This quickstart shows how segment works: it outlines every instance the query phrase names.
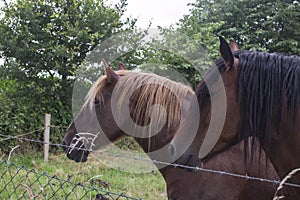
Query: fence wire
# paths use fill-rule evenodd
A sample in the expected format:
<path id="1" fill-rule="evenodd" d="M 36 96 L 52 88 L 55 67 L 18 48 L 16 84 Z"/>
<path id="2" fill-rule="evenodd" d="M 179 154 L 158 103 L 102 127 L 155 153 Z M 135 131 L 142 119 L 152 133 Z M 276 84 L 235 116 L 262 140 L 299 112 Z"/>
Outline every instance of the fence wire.
<path id="1" fill-rule="evenodd" d="M 102 152 L 94 151 L 90 149 L 79 148 L 77 147 L 71 147 L 76 150 L 80 150 L 92 152 L 98 154 L 106 154 L 113 157 L 123 158 L 133 160 L 137 160 L 147 162 L 153 162 L 153 163 L 167 166 L 167 165 L 175 167 L 179 167 L 185 169 L 210 173 L 213 173 L 223 175 L 232 176 L 238 178 L 242 178 L 244 179 L 257 181 L 264 182 L 272 184 L 278 185 L 282 182 L 279 180 L 273 180 L 256 177 L 245 175 L 237 174 L 225 171 L 209 169 L 196 166 L 196 167 L 189 166 L 173 163 L 169 163 L 157 160 L 153 160 L 149 161 L 148 159 L 133 157 L 126 156 L 118 154 L 106 152 Z M 14 136 L 0 134 L 1 137 L 6 137 L 12 139 L 16 139 L 31 142 L 39 143 L 44 144 L 48 144 L 52 146 L 70 148 L 70 146 L 64 145 L 62 144 L 58 144 L 50 142 L 49 143 L 42 141 L 31 139 Z M 288 183 L 290 182 L 286 182 L 281 184 L 293 187 L 300 188 L 300 184 Z"/>
<path id="2" fill-rule="evenodd" d="M 83 199 L 100 200 L 137 200 L 139 199 L 127 196 L 123 193 L 119 194 L 107 191 L 97 188 L 90 186 L 86 186 L 81 183 L 75 183 L 69 180 L 65 180 L 56 176 L 52 176 L 45 173 L 40 173 L 33 169 L 29 169 L 23 166 L 19 166 L 13 163 L 4 160 L 0 160 L 0 199 L 11 199 L 16 200 L 23 199 L 36 199 L 40 200 L 45 199 L 53 199 L 58 200 L 62 199 L 79 200 Z"/>

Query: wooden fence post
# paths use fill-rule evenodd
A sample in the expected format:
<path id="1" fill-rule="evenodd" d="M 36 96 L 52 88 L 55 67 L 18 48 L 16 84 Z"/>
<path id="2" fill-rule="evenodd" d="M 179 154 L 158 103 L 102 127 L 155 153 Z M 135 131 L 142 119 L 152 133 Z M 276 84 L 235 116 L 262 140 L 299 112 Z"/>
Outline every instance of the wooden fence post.
<path id="1" fill-rule="evenodd" d="M 45 120 L 44 135 L 44 162 L 48 162 L 49 149 L 49 145 L 50 131 L 50 123 L 51 115 L 49 114 L 45 114 Z"/>

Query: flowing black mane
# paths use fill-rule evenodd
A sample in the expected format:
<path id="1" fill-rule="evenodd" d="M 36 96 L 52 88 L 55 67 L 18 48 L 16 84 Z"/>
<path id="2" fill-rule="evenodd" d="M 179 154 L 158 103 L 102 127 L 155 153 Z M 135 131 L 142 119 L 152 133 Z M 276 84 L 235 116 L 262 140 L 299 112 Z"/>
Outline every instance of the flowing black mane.
<path id="1" fill-rule="evenodd" d="M 237 55 L 239 59 L 238 74 L 238 93 L 241 117 L 241 128 L 244 139 L 251 135 L 256 136 L 262 141 L 268 143 L 272 125 L 276 125 L 278 135 L 279 135 L 282 122 L 284 107 L 290 113 L 291 119 L 295 119 L 297 108 L 300 103 L 300 57 L 294 56 L 289 56 L 273 53 L 255 52 L 245 51 Z"/>
<path id="2" fill-rule="evenodd" d="M 239 59 L 238 74 L 238 89 L 237 93 L 240 107 L 241 122 L 240 127 L 240 139 L 246 139 L 250 136 L 257 136 L 261 142 L 269 142 L 271 131 L 271 127 L 275 125 L 279 136 L 282 122 L 284 110 L 286 107 L 293 124 L 296 120 L 296 114 L 297 108 L 300 104 L 300 57 L 296 56 L 289 56 L 276 53 L 254 52 L 243 50 L 234 51 L 234 56 Z M 209 100 L 210 96 L 209 91 L 205 82 L 201 81 L 195 90 L 200 108 L 205 101 Z M 222 58 L 214 62 L 221 74 L 225 71 L 226 67 Z M 214 82 L 216 79 L 215 73 L 211 73 L 208 80 Z M 246 142 L 244 146 L 248 145 Z"/>

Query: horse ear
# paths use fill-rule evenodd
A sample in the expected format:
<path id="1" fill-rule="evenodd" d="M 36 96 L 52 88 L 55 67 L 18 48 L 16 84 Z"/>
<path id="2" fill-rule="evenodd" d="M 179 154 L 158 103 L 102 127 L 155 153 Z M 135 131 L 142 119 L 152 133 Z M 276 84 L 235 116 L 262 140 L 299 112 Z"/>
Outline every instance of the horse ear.
<path id="1" fill-rule="evenodd" d="M 231 39 L 229 45 L 232 52 L 238 51 L 239 49 L 237 44 L 232 40 Z"/>
<path id="2" fill-rule="evenodd" d="M 126 68 L 124 64 L 120 62 L 119 64 L 118 62 L 118 70 L 126 70 Z"/>
<path id="3" fill-rule="evenodd" d="M 106 72 L 108 83 L 116 83 L 119 79 L 119 75 L 114 72 L 110 67 L 106 67 Z"/>
<path id="4" fill-rule="evenodd" d="M 231 70 L 229 69 L 233 66 L 234 62 L 234 57 L 230 47 L 229 46 L 229 45 L 223 37 L 219 36 L 220 42 L 220 52 L 223 59 L 225 63 L 226 67 L 226 71 Z"/>
<path id="5" fill-rule="evenodd" d="M 106 62 L 104 59 L 103 61 L 105 68 L 105 73 L 107 77 L 108 83 L 116 83 L 118 81 L 119 77 L 119 75 L 114 72 Z"/>

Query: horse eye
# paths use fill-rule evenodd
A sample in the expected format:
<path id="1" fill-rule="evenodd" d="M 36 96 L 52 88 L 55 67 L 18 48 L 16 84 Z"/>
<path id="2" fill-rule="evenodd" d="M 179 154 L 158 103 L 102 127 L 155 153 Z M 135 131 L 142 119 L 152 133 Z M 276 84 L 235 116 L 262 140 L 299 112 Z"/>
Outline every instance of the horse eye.
<path id="1" fill-rule="evenodd" d="M 100 101 L 97 99 L 95 99 L 94 102 L 95 105 L 99 105 Z"/>

